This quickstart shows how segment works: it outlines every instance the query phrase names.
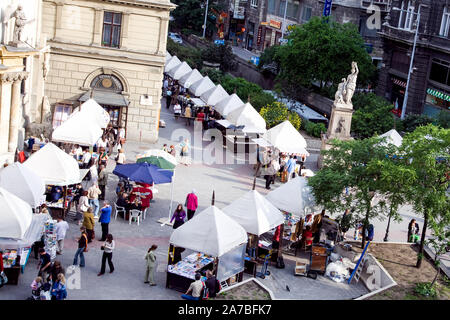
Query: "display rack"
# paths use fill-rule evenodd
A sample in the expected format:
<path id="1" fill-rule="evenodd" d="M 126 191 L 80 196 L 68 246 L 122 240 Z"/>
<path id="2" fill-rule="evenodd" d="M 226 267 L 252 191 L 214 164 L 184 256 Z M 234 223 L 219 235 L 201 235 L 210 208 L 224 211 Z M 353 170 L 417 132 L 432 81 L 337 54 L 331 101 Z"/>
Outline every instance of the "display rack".
<path id="1" fill-rule="evenodd" d="M 46 251 L 50 256 L 53 261 L 56 257 L 57 246 L 56 233 L 56 220 L 49 219 L 45 224 L 44 237 L 44 247 Z"/>

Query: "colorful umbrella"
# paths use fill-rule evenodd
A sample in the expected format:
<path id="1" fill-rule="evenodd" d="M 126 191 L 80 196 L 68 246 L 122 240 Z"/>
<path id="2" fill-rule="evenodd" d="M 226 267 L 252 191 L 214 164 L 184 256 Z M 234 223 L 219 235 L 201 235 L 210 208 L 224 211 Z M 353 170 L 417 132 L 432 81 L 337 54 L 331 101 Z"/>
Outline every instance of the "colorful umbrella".
<path id="1" fill-rule="evenodd" d="M 112 173 L 120 177 L 127 178 L 132 181 L 151 184 L 157 184 L 168 183 L 172 182 L 173 172 L 168 170 L 164 170 L 154 165 L 150 164 L 146 162 L 140 163 L 117 165 Z"/>
<path id="2" fill-rule="evenodd" d="M 176 158 L 171 155 L 165 151 L 161 150 L 153 149 L 154 150 L 149 150 L 142 155 L 143 156 L 138 156 L 137 163 L 146 162 L 157 166 L 162 169 L 173 169 L 176 167 L 177 163 Z"/>

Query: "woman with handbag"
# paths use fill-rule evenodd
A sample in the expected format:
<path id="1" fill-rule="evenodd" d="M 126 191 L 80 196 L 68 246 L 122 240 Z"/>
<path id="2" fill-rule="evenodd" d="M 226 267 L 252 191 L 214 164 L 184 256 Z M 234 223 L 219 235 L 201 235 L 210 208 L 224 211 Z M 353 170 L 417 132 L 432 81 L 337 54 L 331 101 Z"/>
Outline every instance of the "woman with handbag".
<path id="1" fill-rule="evenodd" d="M 106 260 L 108 260 L 108 264 L 110 269 L 110 273 L 113 273 L 114 269 L 114 266 L 112 262 L 112 253 L 115 247 L 115 243 L 111 234 L 106 235 L 106 240 L 101 248 L 102 251 L 103 249 L 102 261 L 100 274 L 99 272 L 98 276 L 102 276 L 105 272 L 106 266 Z"/>
<path id="2" fill-rule="evenodd" d="M 73 264 L 75 267 L 78 263 L 78 255 L 80 258 L 80 267 L 85 267 L 85 265 L 84 252 L 88 252 L 88 248 L 87 245 L 88 241 L 85 227 L 81 227 L 80 229 L 81 235 L 79 239 L 78 240 L 78 248 L 76 252 L 74 257 Z"/>
<path id="3" fill-rule="evenodd" d="M 79 199 L 79 205 L 78 203 L 77 213 L 75 219 L 76 222 L 78 222 L 78 225 L 81 225 L 84 218 L 84 213 L 87 212 L 90 207 L 89 203 L 88 192 L 89 191 L 83 191 L 82 195 Z"/>
<path id="4" fill-rule="evenodd" d="M 88 211 L 87 212 L 86 211 L 84 215 L 83 228 L 84 226 L 86 230 L 88 243 L 92 242 L 92 241 L 95 237 L 94 227 L 95 225 L 95 221 L 92 207 L 89 207 Z"/>

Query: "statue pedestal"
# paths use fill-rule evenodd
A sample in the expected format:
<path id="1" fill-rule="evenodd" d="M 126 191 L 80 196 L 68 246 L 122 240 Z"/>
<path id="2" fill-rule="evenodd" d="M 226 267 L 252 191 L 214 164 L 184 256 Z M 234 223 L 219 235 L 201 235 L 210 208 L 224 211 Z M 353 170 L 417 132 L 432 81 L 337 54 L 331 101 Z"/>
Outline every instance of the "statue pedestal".
<path id="1" fill-rule="evenodd" d="M 352 104 L 334 103 L 328 127 L 327 133 L 322 135 L 321 139 L 322 141 L 321 150 L 329 150 L 331 147 L 330 141 L 334 139 L 344 140 L 351 140 L 353 139 L 350 134 L 352 116 L 353 112 L 353 108 Z M 321 152 L 318 159 L 318 167 L 322 169 L 323 163 L 323 156 Z"/>

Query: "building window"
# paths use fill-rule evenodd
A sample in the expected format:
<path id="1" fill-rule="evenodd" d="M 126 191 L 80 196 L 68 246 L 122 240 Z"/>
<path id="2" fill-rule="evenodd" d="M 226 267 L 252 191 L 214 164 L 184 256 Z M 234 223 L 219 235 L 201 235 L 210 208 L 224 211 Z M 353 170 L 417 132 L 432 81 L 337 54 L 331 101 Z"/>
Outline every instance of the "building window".
<path id="1" fill-rule="evenodd" d="M 72 107 L 71 105 L 63 104 L 57 104 L 54 111 L 53 118 L 53 128 L 55 128 L 61 125 L 68 118 L 72 111 Z"/>
<path id="2" fill-rule="evenodd" d="M 429 79 L 431 80 L 447 86 L 450 86 L 450 62 L 438 59 L 433 59 L 432 61 Z"/>
<path id="3" fill-rule="evenodd" d="M 250 6 L 251 4 L 251 6 L 256 8 L 257 6 L 258 8 L 258 0 L 251 0 Z"/>
<path id="4" fill-rule="evenodd" d="M 275 14 L 276 8 L 276 0 L 268 0 L 268 13 L 271 14 Z"/>
<path id="5" fill-rule="evenodd" d="M 311 19 L 312 13 L 312 8 L 310 7 L 303 7 L 302 18 L 301 17 L 302 23 L 306 23 Z"/>
<path id="6" fill-rule="evenodd" d="M 391 62 L 391 66 L 392 68 L 405 74 L 407 74 L 409 70 L 410 59 L 409 58 L 406 54 L 405 52 L 398 51 L 394 51 L 392 55 Z"/>
<path id="7" fill-rule="evenodd" d="M 400 16 L 399 21 L 398 28 L 406 30 L 411 30 L 412 25 L 413 23 L 415 12 L 415 8 L 412 4 L 411 6 L 411 1 L 402 1 L 402 5 L 401 7 L 402 11 L 400 11 Z"/>
<path id="8" fill-rule="evenodd" d="M 284 17 L 284 14 L 286 5 L 286 1 L 280 1 L 279 12 L 278 16 L 283 17 Z"/>
<path id="9" fill-rule="evenodd" d="M 288 17 L 292 19 L 297 20 L 298 16 L 299 4 L 296 2 L 288 2 L 287 14 L 287 18 Z"/>
<path id="10" fill-rule="evenodd" d="M 448 37 L 449 33 L 450 21 L 450 10 L 446 7 L 444 7 L 443 15 L 442 18 L 440 31 L 439 35 L 444 37 Z"/>
<path id="11" fill-rule="evenodd" d="M 104 12 L 103 31 L 102 45 L 104 46 L 118 48 L 120 44 L 121 23 L 122 19 L 122 14 L 120 13 L 108 12 Z"/>

